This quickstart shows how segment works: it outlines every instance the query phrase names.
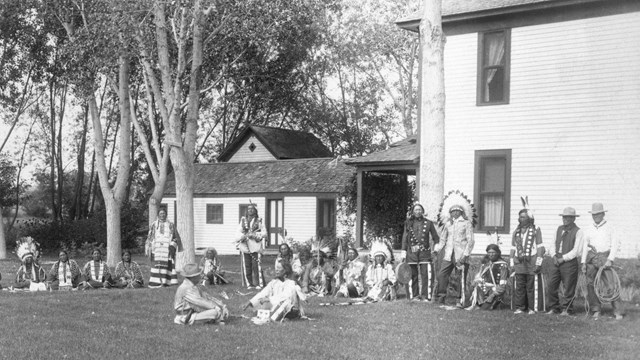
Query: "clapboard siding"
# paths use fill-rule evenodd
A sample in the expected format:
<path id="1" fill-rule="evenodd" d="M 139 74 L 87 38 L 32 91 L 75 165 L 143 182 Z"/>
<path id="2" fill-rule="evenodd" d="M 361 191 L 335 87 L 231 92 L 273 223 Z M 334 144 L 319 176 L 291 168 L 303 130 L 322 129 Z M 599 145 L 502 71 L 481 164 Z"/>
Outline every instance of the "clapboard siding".
<path id="1" fill-rule="evenodd" d="M 234 243 L 237 234 L 239 223 L 239 205 L 249 203 L 249 198 L 237 197 L 203 197 L 194 199 L 194 228 L 195 247 L 202 249 L 208 247 L 215 247 L 219 254 L 225 255 L 237 253 Z M 284 197 L 284 225 L 288 235 L 298 241 L 305 241 L 316 235 L 316 227 L 317 217 L 316 213 L 317 203 L 317 197 L 301 196 Z M 223 204 L 223 224 L 206 224 L 206 204 Z M 259 216 L 265 218 L 266 197 L 251 196 L 250 200 L 257 205 Z M 168 203 L 168 219 L 173 222 L 174 216 L 173 206 L 175 198 L 164 198 L 163 203 Z M 197 250 L 196 254 L 201 254 L 204 250 Z"/>
<path id="2" fill-rule="evenodd" d="M 559 214 L 565 206 L 574 206 L 581 215 L 576 222 L 580 227 L 591 225 L 589 210 L 592 202 L 603 202 L 609 211 L 605 217 L 615 225 L 616 233 L 623 243 L 619 257 L 636 257 L 640 251 L 640 242 L 634 237 L 634 223 L 628 220 L 635 215 L 635 204 L 640 198 L 640 74 L 640 12 L 517 28 L 511 31 L 511 66 L 510 103 L 506 105 L 476 106 L 476 82 L 478 33 L 448 36 L 445 51 L 445 81 L 446 89 L 445 190 L 459 189 L 472 196 L 474 188 L 474 150 L 512 149 L 511 205 L 510 224 L 512 232 L 517 224 L 517 213 L 521 206 L 519 196 L 528 195 L 547 248 L 552 249 L 557 226 L 561 224 Z M 476 234 L 475 254 L 484 252 L 487 242 L 486 235 Z M 503 242 L 510 244 L 510 236 L 502 235 Z"/>
<path id="3" fill-rule="evenodd" d="M 244 142 L 231 157 L 227 162 L 246 162 L 267 161 L 278 160 L 271 153 L 264 145 L 264 144 L 253 135 L 250 135 Z M 249 148 L 252 142 L 256 147 L 253 152 Z"/>
<path id="4" fill-rule="evenodd" d="M 316 229 L 317 215 L 316 211 L 317 207 L 317 197 L 300 197 L 286 197 L 284 200 L 284 214 L 285 216 L 284 225 L 287 231 L 287 235 L 299 242 L 301 241 L 305 241 L 316 235 Z"/>

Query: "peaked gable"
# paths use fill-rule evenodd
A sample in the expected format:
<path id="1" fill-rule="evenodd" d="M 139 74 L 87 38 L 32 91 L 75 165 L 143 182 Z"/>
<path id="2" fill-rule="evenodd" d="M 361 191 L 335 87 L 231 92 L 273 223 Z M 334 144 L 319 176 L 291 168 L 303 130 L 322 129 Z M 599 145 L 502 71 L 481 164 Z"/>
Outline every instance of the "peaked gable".
<path id="1" fill-rule="evenodd" d="M 333 156 L 330 150 L 314 135 L 308 132 L 270 127 L 262 126 L 250 125 L 243 130 L 226 149 L 222 152 L 218 158 L 219 162 L 226 162 L 230 160 L 247 141 L 246 140 L 252 136 L 258 139 L 273 157 L 278 160 L 329 157 Z"/>

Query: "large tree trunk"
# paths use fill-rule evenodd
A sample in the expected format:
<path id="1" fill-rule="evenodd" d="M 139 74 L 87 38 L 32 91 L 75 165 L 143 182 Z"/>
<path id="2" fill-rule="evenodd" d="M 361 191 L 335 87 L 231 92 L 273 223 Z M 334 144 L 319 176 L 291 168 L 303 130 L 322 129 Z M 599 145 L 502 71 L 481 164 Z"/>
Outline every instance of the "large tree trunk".
<path id="1" fill-rule="evenodd" d="M 119 94 L 120 120 L 119 151 L 117 177 L 112 190 L 109 179 L 104 153 L 104 141 L 95 96 L 91 95 L 88 100 L 91 116 L 93 121 L 96 158 L 96 164 L 101 191 L 103 195 L 107 219 L 107 263 L 111 268 L 116 265 L 121 254 L 120 208 L 123 202 L 130 168 L 131 129 L 130 120 L 129 85 L 129 59 L 121 55 L 119 59 Z"/>
<path id="2" fill-rule="evenodd" d="M 427 216 L 434 220 L 444 192 L 444 182 L 445 158 L 444 154 L 445 140 L 445 133 L 444 129 L 445 113 L 444 70 L 443 58 L 445 39 L 442 27 L 442 18 L 441 14 L 442 0 L 424 0 L 424 14 L 420 24 L 420 38 L 422 50 L 421 107 L 420 148 L 420 161 L 419 198 L 425 209 Z"/>
<path id="3" fill-rule="evenodd" d="M 161 76 L 163 94 L 159 94 L 158 86 L 154 80 L 154 72 L 147 69 L 148 76 L 155 93 L 165 125 L 166 136 L 165 144 L 171 146 L 170 155 L 175 174 L 177 207 L 177 222 L 176 226 L 182 241 L 183 251 L 178 254 L 176 267 L 180 269 L 185 263 L 195 262 L 193 206 L 194 172 L 194 158 L 198 124 L 199 98 L 203 40 L 202 36 L 203 18 L 201 0 L 195 0 L 192 12 L 185 8 L 180 12 L 176 12 L 180 18 L 175 28 L 177 35 L 177 64 L 174 70 L 170 58 L 169 43 L 167 33 L 167 25 L 164 2 L 157 1 L 155 5 L 155 13 L 156 35 L 159 68 Z M 183 84 L 182 80 L 187 64 L 187 51 L 191 42 L 191 70 L 189 80 L 189 91 L 186 123 L 183 129 L 181 110 Z M 189 12 L 194 16 L 192 21 L 188 19 Z M 192 42 L 187 38 L 192 32 Z M 165 104 L 160 101 L 164 96 Z"/>
<path id="4" fill-rule="evenodd" d="M 80 141 L 80 145 L 77 156 L 77 171 L 75 184 L 74 199 L 70 212 L 70 218 L 73 220 L 82 219 L 85 215 L 83 212 L 83 195 L 85 172 L 85 168 L 86 137 L 88 122 L 88 108 L 85 104 L 84 109 L 84 115 L 83 128 Z"/>
<path id="5" fill-rule="evenodd" d="M 6 238 L 4 224 L 4 219 L 2 215 L 3 208 L 1 203 L 0 205 L 0 259 L 6 259 L 7 257 L 6 244 Z"/>

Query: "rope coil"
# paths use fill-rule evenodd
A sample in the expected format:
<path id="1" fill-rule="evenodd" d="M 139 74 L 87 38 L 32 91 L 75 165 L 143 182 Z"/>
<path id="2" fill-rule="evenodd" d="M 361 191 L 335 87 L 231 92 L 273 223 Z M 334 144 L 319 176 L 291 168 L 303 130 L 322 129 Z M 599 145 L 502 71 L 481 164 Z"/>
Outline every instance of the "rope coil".
<path id="1" fill-rule="evenodd" d="M 620 292 L 621 286 L 620 280 L 615 270 L 611 268 L 605 269 L 605 266 L 599 268 L 594 280 L 594 291 L 596 296 L 601 303 L 608 303 L 619 300 L 620 296 Z M 603 274 L 604 270 L 610 270 L 610 280 L 605 277 L 603 279 Z M 602 280 L 606 279 L 606 281 Z"/>

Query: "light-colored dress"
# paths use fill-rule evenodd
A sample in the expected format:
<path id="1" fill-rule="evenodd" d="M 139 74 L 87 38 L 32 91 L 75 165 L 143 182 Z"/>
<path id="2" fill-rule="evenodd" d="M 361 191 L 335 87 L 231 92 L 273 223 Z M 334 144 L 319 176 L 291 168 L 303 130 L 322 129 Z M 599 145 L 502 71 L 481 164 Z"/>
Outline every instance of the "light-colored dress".
<path id="1" fill-rule="evenodd" d="M 152 287 L 174 285 L 178 285 L 177 273 L 175 269 L 175 260 L 173 252 L 178 248 L 179 235 L 174 224 L 168 221 L 161 221 L 158 219 L 151 225 L 147 241 L 150 245 L 155 265 L 151 268 L 150 273 L 149 286 Z"/>

